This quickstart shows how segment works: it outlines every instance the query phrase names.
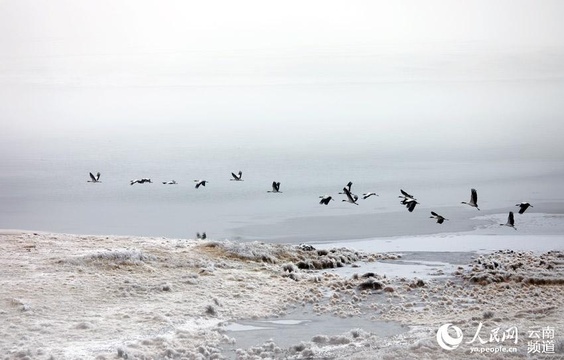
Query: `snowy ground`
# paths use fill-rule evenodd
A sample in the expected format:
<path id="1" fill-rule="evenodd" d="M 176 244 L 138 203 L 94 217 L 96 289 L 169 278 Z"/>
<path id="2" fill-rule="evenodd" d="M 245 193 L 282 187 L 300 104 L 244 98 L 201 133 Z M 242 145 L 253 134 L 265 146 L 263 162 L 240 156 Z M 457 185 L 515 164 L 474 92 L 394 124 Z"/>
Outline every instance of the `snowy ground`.
<path id="1" fill-rule="evenodd" d="M 547 215 L 545 221 L 553 230 L 535 235 L 532 227 L 543 223 L 541 213 L 521 222 L 519 231 L 499 226 L 504 214 L 490 216 L 491 224 L 474 232 L 433 236 L 379 239 L 338 244 L 313 244 L 316 250 L 302 249 L 295 245 L 286 245 L 222 241 L 108 236 L 87 236 L 0 230 L 0 359 L 130 359 L 313 358 L 346 359 L 399 358 L 506 358 L 508 353 L 471 353 L 474 348 L 515 347 L 514 358 L 564 358 L 564 252 L 564 217 Z M 462 329 L 464 343 L 452 351 L 440 349 L 436 337 L 439 326 L 449 323 Z M 517 345 L 509 338 L 502 341 L 493 335 L 497 328 L 500 334 L 511 328 L 518 329 Z M 531 338 L 531 331 L 551 330 L 544 340 Z M 470 343 L 480 325 L 483 344 Z M 543 354 L 527 350 L 541 341 Z M 284 336 L 288 332 L 304 335 Z M 554 348 L 555 355 L 546 354 Z"/>

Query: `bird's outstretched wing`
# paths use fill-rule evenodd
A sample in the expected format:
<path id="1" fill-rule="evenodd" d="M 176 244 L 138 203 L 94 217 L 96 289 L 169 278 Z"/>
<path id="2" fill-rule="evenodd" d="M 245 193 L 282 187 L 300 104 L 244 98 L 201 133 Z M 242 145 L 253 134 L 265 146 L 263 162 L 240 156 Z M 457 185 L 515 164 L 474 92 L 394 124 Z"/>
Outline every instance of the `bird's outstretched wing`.
<path id="1" fill-rule="evenodd" d="M 96 177 L 90 172 L 89 174 L 92 181 L 95 182 L 97 181 Z"/>
<path id="2" fill-rule="evenodd" d="M 100 175 L 101 175 L 99 171 L 96 176 L 96 181 L 99 181 Z"/>
<path id="3" fill-rule="evenodd" d="M 472 188 L 471 191 L 471 202 L 474 202 L 472 203 L 477 204 L 478 200 L 477 192 L 476 189 Z"/>
<path id="4" fill-rule="evenodd" d="M 414 198 L 413 196 L 404 191 L 405 190 L 400 189 L 400 191 L 405 197 Z"/>
<path id="5" fill-rule="evenodd" d="M 432 211 L 431 210 L 431 214 L 436 217 L 440 217 L 439 216 L 436 212 Z"/>
<path id="6" fill-rule="evenodd" d="M 344 187 L 343 190 L 347 197 L 349 201 L 349 202 L 357 204 L 356 203 L 357 199 L 358 201 L 358 196 L 352 194 L 347 188 L 348 187 Z"/>
<path id="7" fill-rule="evenodd" d="M 525 212 L 526 208 L 526 206 L 522 204 L 518 204 L 516 205 L 520 207 L 519 214 L 523 214 Z"/>
<path id="8" fill-rule="evenodd" d="M 511 224 L 509 225 L 514 226 L 514 215 L 512 211 L 510 211 L 508 217 L 508 224 Z"/>

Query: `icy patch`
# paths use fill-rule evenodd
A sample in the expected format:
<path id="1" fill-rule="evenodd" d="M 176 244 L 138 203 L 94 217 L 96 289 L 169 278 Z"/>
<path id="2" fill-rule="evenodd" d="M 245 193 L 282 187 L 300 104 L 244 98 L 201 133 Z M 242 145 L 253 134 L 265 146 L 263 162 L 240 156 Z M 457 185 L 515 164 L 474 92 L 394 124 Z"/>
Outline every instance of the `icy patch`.
<path id="1" fill-rule="evenodd" d="M 237 323 L 232 323 L 223 327 L 223 331 L 224 330 L 228 332 L 251 331 L 261 330 L 270 329 L 274 329 L 271 327 L 264 327 L 260 326 L 248 325 Z"/>
<path id="2" fill-rule="evenodd" d="M 315 243 L 311 244 L 320 249 L 337 246 L 345 246 L 358 251 L 369 253 L 379 253 L 428 252 L 488 252 L 506 249 L 541 252 L 564 249 L 564 235 L 525 235 L 504 226 L 505 230 L 511 230 L 508 235 L 506 231 L 497 235 L 470 233 L 446 234 L 411 237 L 377 238 L 368 240 L 359 240 L 343 242 L 337 244 Z"/>
<path id="3" fill-rule="evenodd" d="M 384 260 L 373 262 L 357 262 L 355 267 L 346 267 L 326 270 L 344 277 L 351 277 L 360 272 L 364 273 L 371 272 L 385 276 L 389 278 L 409 278 L 432 279 L 443 279 L 451 276 L 460 265 L 441 261 L 432 261 L 412 260 L 404 255 L 401 260 Z M 443 254 L 437 253 L 437 259 L 441 258 Z"/>
<path id="4" fill-rule="evenodd" d="M 295 312 L 282 318 L 251 321 L 241 321 L 225 326 L 223 330 L 227 336 L 235 339 L 235 345 L 229 345 L 223 346 L 225 355 L 232 359 L 243 359 L 254 354 L 258 356 L 262 354 L 268 358 L 284 359 L 294 355 L 310 353 L 305 349 L 310 349 L 312 354 L 318 352 L 318 348 L 322 347 L 327 349 L 358 342 L 361 338 L 365 340 L 369 337 L 378 337 L 387 338 L 406 332 L 408 328 L 397 323 L 385 321 L 373 321 L 361 318 L 342 318 L 329 315 L 318 316 L 306 311 L 301 313 Z M 235 330 L 229 326 L 235 325 Z M 303 343 L 309 338 L 310 342 Z M 278 349 L 276 353 L 272 351 Z"/>

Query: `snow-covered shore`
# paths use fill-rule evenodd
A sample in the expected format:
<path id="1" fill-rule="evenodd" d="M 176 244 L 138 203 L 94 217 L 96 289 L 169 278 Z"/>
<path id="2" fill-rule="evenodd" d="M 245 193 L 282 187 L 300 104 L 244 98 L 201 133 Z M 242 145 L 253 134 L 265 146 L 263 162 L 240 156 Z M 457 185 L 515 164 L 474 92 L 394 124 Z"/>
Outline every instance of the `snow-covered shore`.
<path id="1" fill-rule="evenodd" d="M 553 328 L 556 354 L 564 355 L 564 254 L 560 252 L 499 251 L 473 255 L 473 261 L 440 271 L 430 266 L 427 278 L 373 271 L 375 264 L 400 264 L 404 259 L 397 253 L 361 251 L 339 246 L 310 249 L 293 245 L 116 236 L 88 236 L 0 230 L 0 272 L 3 276 L 0 291 L 0 346 L 2 359 L 144 359 L 297 358 L 427 358 L 476 357 L 468 343 L 450 352 L 440 348 L 435 339 L 438 327 L 449 322 L 463 329 L 465 341 L 471 340 L 478 326 L 483 326 L 481 337 L 488 340 L 491 329 L 517 327 L 520 336 L 515 357 L 528 358 L 528 330 L 543 327 Z M 388 321 L 409 326 L 400 334 L 376 335 L 358 326 L 337 335 L 327 335 L 321 331 L 289 347 L 279 347 L 274 340 L 258 344 L 252 348 L 238 348 L 236 332 L 228 330 L 234 322 L 280 317 L 307 308 L 311 309 L 313 314 L 327 314 L 339 318 Z M 496 354 L 481 354 L 485 358 L 496 358 Z M 485 346 L 499 345 L 489 342 Z"/>

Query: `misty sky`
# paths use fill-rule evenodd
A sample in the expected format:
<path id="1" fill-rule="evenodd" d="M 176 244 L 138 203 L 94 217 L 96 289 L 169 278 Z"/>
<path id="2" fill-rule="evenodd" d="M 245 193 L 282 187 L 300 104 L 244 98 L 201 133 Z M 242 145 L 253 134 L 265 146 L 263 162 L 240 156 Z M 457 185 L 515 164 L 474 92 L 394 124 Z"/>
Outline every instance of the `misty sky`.
<path id="1" fill-rule="evenodd" d="M 72 136 L 125 138 L 136 135 L 145 139 L 157 135 L 164 140 L 245 144 L 249 147 L 286 146 L 297 141 L 323 146 L 378 143 L 387 148 L 448 147 L 482 147 L 524 145 L 537 155 L 564 154 L 560 139 L 564 129 L 564 20 L 564 2 L 558 0 L 458 1 L 228 1 L 52 0 L 46 1 L 0 0 L 0 117 L 5 140 Z"/>

